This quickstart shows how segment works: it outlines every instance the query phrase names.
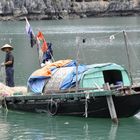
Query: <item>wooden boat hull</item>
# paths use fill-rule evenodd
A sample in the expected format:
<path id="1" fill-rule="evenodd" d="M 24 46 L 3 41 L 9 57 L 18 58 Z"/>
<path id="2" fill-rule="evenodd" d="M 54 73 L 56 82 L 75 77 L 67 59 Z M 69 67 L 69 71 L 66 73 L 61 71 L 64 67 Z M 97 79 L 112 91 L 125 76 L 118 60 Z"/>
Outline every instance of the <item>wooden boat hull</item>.
<path id="1" fill-rule="evenodd" d="M 75 116 L 79 116 L 84 117 L 86 112 L 86 105 L 85 107 L 86 100 L 81 98 L 73 99 L 54 99 L 52 100 L 44 98 L 46 97 L 40 99 L 38 95 L 38 100 L 34 99 L 33 97 L 32 101 L 30 96 L 30 100 L 25 99 L 24 101 L 23 98 L 18 98 L 14 97 L 6 99 L 5 100 L 6 103 L 5 104 L 3 100 L 3 107 L 7 106 L 8 109 L 16 110 L 30 112 L 37 112 L 41 113 L 45 112 L 50 114 L 51 115 L 60 115 Z M 132 95 L 116 96 L 112 95 L 114 103 L 118 119 L 119 118 L 132 116 L 139 112 L 140 108 L 140 94 L 130 94 Z M 87 111 L 88 117 L 105 118 L 110 118 L 110 115 L 106 98 L 106 96 L 97 96 L 89 99 L 87 101 L 88 106 L 87 107 Z"/>

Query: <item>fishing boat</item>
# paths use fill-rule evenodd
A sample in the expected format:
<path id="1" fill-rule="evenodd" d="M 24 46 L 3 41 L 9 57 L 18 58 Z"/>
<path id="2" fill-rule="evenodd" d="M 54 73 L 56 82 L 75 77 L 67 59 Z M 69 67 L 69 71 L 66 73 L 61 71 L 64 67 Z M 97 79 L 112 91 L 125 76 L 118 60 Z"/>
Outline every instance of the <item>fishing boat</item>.
<path id="1" fill-rule="evenodd" d="M 73 116 L 107 118 L 111 117 L 115 122 L 119 122 L 117 118 L 126 117 L 130 117 L 138 113 L 140 109 L 140 85 L 133 83 L 131 76 L 130 67 L 128 73 L 125 68 L 120 65 L 113 63 L 109 63 L 95 64 L 87 65 L 79 64 L 78 59 L 78 51 L 77 54 L 77 60 L 64 60 L 56 61 L 52 63 L 46 65 L 32 73 L 28 80 L 28 91 L 25 96 L 20 92 L 15 93 L 11 96 L 4 97 L 1 104 L 4 108 L 9 109 L 22 111 L 33 112 L 37 112 L 41 113 L 43 112 L 47 113 L 51 115 L 66 115 Z M 28 34 L 34 35 L 30 29 L 30 25 L 26 17 L 26 23 L 27 27 L 26 29 Z M 38 43 L 39 55 L 39 62 L 42 62 L 43 55 L 41 48 Z M 127 54 L 128 58 L 128 63 L 130 60 L 127 45 L 126 35 L 123 31 L 124 36 Z M 45 40 L 42 33 L 38 32 L 40 33 L 38 37 L 41 41 Z M 82 38 L 81 42 L 85 43 L 87 39 Z M 47 42 L 43 42 L 43 48 L 45 43 Z M 77 43 L 79 49 L 79 43 Z"/>
<path id="2" fill-rule="evenodd" d="M 41 76 L 37 77 L 38 71 L 41 72 L 41 68 L 30 76 L 32 86 L 31 84 L 29 88 L 33 91 L 30 91 L 28 95 L 24 96 L 17 93 L 13 96 L 5 97 L 3 101 L 3 106 L 9 109 L 16 110 L 31 112 L 45 112 L 51 115 L 68 115 L 73 116 L 107 118 L 111 117 L 112 118 L 130 117 L 134 115 L 139 112 L 140 108 L 140 86 L 132 84 L 131 78 L 125 68 L 120 65 L 113 63 L 102 63 L 104 64 L 81 65 L 78 66 L 74 65 L 67 65 L 57 68 L 53 69 L 54 73 L 52 74 L 51 78 Z M 41 87 L 42 93 L 37 92 L 31 93 L 34 91 L 32 90 L 39 91 Z M 71 60 L 69 64 L 75 64 Z M 39 80 L 39 84 L 37 84 L 37 80 Z M 77 77 L 77 72 L 80 76 Z M 43 85 L 41 84 L 44 79 Z M 78 79 L 78 82 L 75 81 Z M 42 68 L 43 70 L 46 68 Z"/>

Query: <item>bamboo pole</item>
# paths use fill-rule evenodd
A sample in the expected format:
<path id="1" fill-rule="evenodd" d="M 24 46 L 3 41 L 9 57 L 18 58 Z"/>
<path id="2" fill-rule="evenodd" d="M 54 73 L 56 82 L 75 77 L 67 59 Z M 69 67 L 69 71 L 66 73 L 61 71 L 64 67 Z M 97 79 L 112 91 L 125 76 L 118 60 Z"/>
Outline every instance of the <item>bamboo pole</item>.
<path id="1" fill-rule="evenodd" d="M 78 91 L 78 87 L 79 89 L 78 84 L 78 72 L 79 58 L 79 46 L 80 48 L 79 39 L 81 38 L 77 37 L 76 40 L 77 53 L 76 58 L 76 94 Z"/>
<path id="2" fill-rule="evenodd" d="M 39 49 L 39 44 L 40 46 L 39 41 L 38 37 L 37 39 L 33 31 L 32 29 L 32 33 L 34 37 L 35 38 L 36 38 L 37 49 L 37 53 L 40 67 L 41 67 L 41 64 L 42 62 L 40 58 Z M 27 24 L 31 27 L 29 22 L 26 16 L 25 18 L 26 24 Z"/>
<path id="3" fill-rule="evenodd" d="M 129 75 L 131 79 L 132 83 L 133 83 L 131 70 L 130 57 L 128 48 L 127 39 L 126 33 L 127 32 L 123 31 L 124 38 L 126 51 L 127 54 L 128 64 Z"/>

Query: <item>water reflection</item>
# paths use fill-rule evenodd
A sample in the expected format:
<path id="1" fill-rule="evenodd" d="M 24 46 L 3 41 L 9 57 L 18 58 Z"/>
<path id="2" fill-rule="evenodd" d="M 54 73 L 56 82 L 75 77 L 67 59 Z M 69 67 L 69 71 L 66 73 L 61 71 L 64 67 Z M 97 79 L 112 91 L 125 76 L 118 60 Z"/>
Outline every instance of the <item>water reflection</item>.
<path id="1" fill-rule="evenodd" d="M 109 140 L 116 140 L 116 136 L 118 127 L 118 125 L 116 125 L 112 124 L 110 129 L 109 136 Z"/>

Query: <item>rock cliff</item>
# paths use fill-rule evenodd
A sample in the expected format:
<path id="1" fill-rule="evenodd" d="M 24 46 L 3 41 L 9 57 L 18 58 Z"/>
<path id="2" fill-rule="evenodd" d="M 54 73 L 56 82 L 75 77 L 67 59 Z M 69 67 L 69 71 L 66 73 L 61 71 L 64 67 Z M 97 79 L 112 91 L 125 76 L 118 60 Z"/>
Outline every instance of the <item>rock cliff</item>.
<path id="1" fill-rule="evenodd" d="M 139 15 L 140 11 L 140 0 L 1 0 L 0 3 L 0 20 L 12 20 L 14 19 L 21 20 L 26 16 L 31 19 L 63 19 L 76 18 L 80 18 L 96 16 L 120 16 L 135 15 Z"/>

